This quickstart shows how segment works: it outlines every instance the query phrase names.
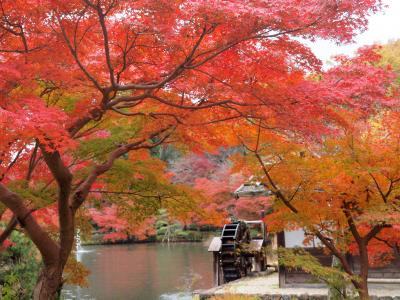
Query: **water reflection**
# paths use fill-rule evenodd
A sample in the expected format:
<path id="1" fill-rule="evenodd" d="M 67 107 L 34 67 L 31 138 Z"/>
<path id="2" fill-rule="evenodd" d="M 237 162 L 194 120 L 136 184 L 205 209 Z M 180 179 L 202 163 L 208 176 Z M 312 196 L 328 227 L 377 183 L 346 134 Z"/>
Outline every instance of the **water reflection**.
<path id="1" fill-rule="evenodd" d="M 167 245 L 159 244 L 141 244 L 102 246 L 85 246 L 78 254 L 78 258 L 91 272 L 89 279 L 90 288 L 66 287 L 63 293 L 65 299 L 89 299 L 104 300 L 113 299 L 154 300 L 158 299 L 169 300 L 183 300 L 190 299 L 190 291 L 202 288 L 208 288 L 212 286 L 212 273 L 211 256 L 203 245 L 199 243 L 180 243 Z"/>

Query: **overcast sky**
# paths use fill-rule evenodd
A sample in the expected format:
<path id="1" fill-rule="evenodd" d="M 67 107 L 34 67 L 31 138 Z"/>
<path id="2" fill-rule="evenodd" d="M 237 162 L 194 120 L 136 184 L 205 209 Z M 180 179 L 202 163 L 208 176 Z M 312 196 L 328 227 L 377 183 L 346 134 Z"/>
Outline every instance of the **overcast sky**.
<path id="1" fill-rule="evenodd" d="M 326 64 L 331 56 L 339 54 L 352 54 L 355 50 L 361 46 L 374 44 L 375 43 L 386 43 L 391 40 L 400 39 L 400 0 L 384 0 L 383 2 L 388 6 L 383 11 L 370 17 L 369 22 L 368 30 L 361 34 L 355 37 L 355 43 L 348 45 L 336 45 L 335 43 L 324 41 L 318 41 L 310 45 L 315 55 L 319 58 Z"/>

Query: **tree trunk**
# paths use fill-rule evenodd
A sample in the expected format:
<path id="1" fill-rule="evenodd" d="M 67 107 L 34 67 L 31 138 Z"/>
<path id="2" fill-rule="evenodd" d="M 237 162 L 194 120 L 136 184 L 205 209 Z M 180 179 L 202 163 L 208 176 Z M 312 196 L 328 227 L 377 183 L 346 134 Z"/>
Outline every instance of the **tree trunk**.
<path id="1" fill-rule="evenodd" d="M 359 276 L 360 278 L 359 283 L 357 288 L 359 292 L 360 299 L 363 300 L 368 300 L 369 298 L 368 285 L 369 263 L 367 248 L 367 245 L 364 243 L 360 243 L 359 247 L 360 257 L 360 272 Z"/>
<path id="2" fill-rule="evenodd" d="M 61 264 L 54 264 L 56 265 L 44 266 L 39 275 L 39 277 L 33 293 L 33 300 L 53 300 L 58 299 L 61 291 L 62 285 L 62 269 Z"/>
<path id="3" fill-rule="evenodd" d="M 368 285 L 367 280 L 361 279 L 359 290 L 359 296 L 361 300 L 368 300 L 369 298 Z"/>

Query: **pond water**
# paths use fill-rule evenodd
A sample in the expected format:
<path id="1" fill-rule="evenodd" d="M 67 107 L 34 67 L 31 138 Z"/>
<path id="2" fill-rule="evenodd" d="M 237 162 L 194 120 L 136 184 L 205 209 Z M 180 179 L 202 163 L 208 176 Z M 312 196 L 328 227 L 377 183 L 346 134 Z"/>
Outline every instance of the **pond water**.
<path id="1" fill-rule="evenodd" d="M 81 288 L 73 286 L 66 286 L 63 291 L 63 299 L 70 299 L 123 300 L 127 299 L 138 300 L 182 300 L 191 299 L 190 291 L 212 287 L 212 255 L 207 252 L 207 248 L 201 243 L 189 243 L 163 244 L 155 243 L 150 244 L 109 245 L 91 246 L 83 246 L 77 254 L 77 259 L 83 263 L 90 271 L 88 288 Z"/>

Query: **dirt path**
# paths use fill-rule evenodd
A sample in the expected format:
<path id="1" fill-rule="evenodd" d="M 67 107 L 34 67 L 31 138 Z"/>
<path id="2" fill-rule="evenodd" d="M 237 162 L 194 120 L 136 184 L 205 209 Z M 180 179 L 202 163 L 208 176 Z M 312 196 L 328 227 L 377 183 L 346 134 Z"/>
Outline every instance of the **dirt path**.
<path id="1" fill-rule="evenodd" d="M 255 295 L 264 297 L 267 296 L 285 296 L 284 299 L 291 299 L 291 297 L 306 299 L 326 299 L 328 293 L 328 289 L 322 286 L 310 287 L 297 287 L 279 288 L 278 279 L 278 273 L 273 273 L 268 275 L 255 277 L 248 277 L 234 281 L 224 285 L 208 290 L 199 292 L 200 298 L 204 299 L 206 296 L 213 295 L 228 294 Z M 380 284 L 371 284 L 370 295 L 377 297 L 390 297 L 384 299 L 393 299 L 400 300 L 400 283 L 392 284 L 378 283 Z"/>

